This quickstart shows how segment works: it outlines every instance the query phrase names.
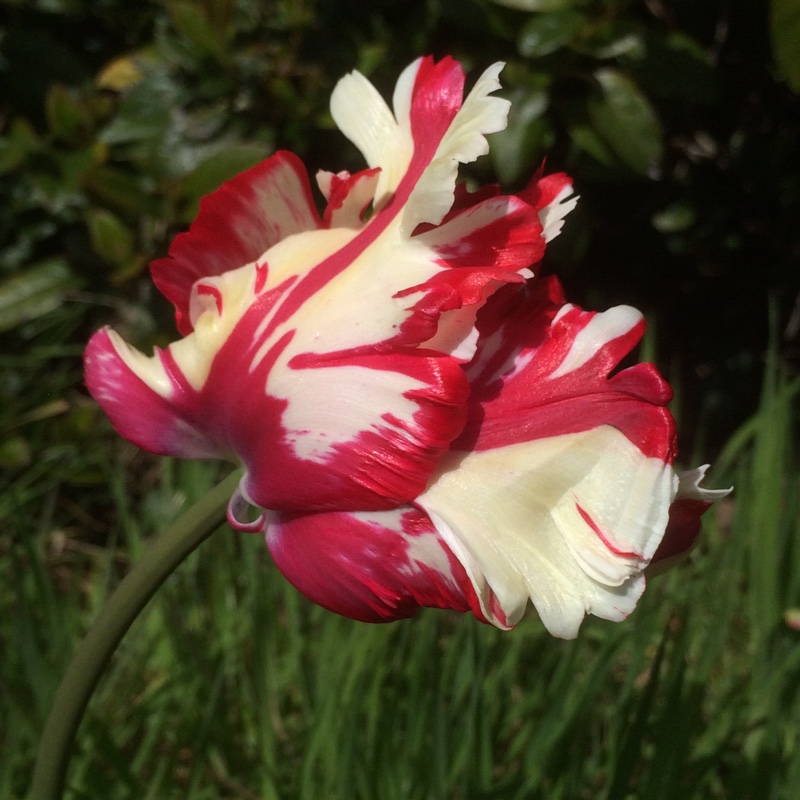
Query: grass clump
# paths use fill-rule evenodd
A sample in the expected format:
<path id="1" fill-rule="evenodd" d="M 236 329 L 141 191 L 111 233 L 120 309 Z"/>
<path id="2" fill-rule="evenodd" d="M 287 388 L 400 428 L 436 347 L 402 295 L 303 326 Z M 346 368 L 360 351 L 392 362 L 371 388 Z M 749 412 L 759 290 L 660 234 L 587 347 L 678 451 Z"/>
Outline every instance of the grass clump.
<path id="1" fill-rule="evenodd" d="M 780 798 L 800 796 L 800 758 L 796 720 L 800 718 L 800 633 L 794 620 L 800 604 L 800 482 L 795 461 L 793 418 L 799 384 L 783 378 L 771 358 L 759 411 L 730 441 L 718 462 L 714 483 L 735 482 L 737 491 L 708 515 L 702 544 L 686 563 L 652 582 L 634 615 L 621 625 L 588 618 L 576 642 L 554 640 L 531 613 L 515 631 L 507 634 L 449 612 L 425 611 L 413 620 L 375 627 L 340 618 L 308 603 L 278 574 L 261 541 L 221 529 L 178 569 L 123 641 L 80 729 L 65 797 L 211 800 L 218 798 L 464 799 L 581 798 Z M 47 500 L 20 504 L 17 514 L 27 514 L 27 536 L 3 531 L 0 598 L 6 657 L 1 662 L 3 758 L 0 762 L 0 797 L 24 798 L 34 751 L 50 700 L 74 645 L 149 536 L 210 488 L 219 476 L 210 464 L 150 461 L 121 444 L 108 458 L 108 501 L 116 521 L 115 538 L 99 548 L 53 526 Z"/>

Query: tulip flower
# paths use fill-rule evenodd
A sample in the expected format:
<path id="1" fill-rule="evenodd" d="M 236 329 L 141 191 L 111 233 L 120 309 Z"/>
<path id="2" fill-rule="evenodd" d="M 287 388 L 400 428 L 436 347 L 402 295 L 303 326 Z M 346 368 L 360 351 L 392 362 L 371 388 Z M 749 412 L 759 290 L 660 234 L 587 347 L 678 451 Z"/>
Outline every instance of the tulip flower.
<path id="1" fill-rule="evenodd" d="M 492 185 L 470 193 L 457 180 L 458 167 L 488 152 L 487 135 L 504 129 L 509 102 L 496 96 L 500 63 L 485 70 L 465 99 L 463 70 L 454 60 L 422 58 L 408 66 L 397 81 L 391 109 L 365 77 L 354 71 L 339 82 L 331 98 L 332 119 L 363 155 L 368 168 L 356 174 L 319 172 L 315 180 L 325 208 L 319 213 L 307 171 L 295 155 L 280 151 L 202 200 L 196 221 L 152 267 L 153 282 L 175 307 L 181 339 L 147 357 L 107 328 L 96 333 L 86 349 L 86 385 L 123 437 L 154 453 L 191 458 L 226 458 L 245 469 L 229 507 L 229 523 L 241 531 L 262 531 L 277 565 L 294 585 L 319 604 L 357 620 L 378 621 L 407 617 L 423 606 L 470 610 L 479 619 L 507 629 L 518 621 L 530 600 L 554 636 L 574 637 L 586 612 L 616 621 L 630 614 L 645 586 L 644 570 L 663 548 L 685 549 L 698 534 L 700 514 L 725 492 L 701 489 L 702 468 L 680 477 L 673 468 L 676 451 L 670 389 L 651 364 L 614 371 L 645 331 L 640 312 L 625 306 L 594 314 L 566 302 L 556 279 L 539 275 L 543 252 L 576 202 L 568 176 L 536 174 L 524 191 L 508 196 Z"/>

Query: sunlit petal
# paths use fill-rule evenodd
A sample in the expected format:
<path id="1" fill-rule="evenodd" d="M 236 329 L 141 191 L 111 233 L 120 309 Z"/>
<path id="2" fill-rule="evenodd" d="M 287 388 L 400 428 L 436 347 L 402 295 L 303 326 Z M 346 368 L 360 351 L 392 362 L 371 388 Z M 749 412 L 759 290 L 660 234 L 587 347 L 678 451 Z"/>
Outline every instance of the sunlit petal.
<path id="1" fill-rule="evenodd" d="M 302 163 L 294 154 L 283 151 L 230 180 L 201 201 L 198 215 L 189 230 L 175 238 L 167 257 L 153 262 L 151 272 L 156 286 L 175 305 L 179 329 L 185 335 L 192 330 L 188 317 L 188 305 L 193 285 L 199 279 L 218 275 L 256 260 L 264 251 L 287 236 L 319 227 L 320 220 L 312 199 L 307 173 Z"/>
<path id="2" fill-rule="evenodd" d="M 454 553 L 464 548 L 481 573 L 470 575 L 477 586 L 482 583 L 498 600 L 508 625 L 518 622 L 530 598 L 551 634 L 570 639 L 576 635 L 584 614 L 589 613 L 608 619 L 620 619 L 629 614 L 643 586 L 639 574 L 652 556 L 663 533 L 675 488 L 671 469 L 659 459 L 645 457 L 623 434 L 607 425 L 581 433 L 567 434 L 467 454 L 452 453 L 439 475 L 417 502 L 429 513 Z"/>

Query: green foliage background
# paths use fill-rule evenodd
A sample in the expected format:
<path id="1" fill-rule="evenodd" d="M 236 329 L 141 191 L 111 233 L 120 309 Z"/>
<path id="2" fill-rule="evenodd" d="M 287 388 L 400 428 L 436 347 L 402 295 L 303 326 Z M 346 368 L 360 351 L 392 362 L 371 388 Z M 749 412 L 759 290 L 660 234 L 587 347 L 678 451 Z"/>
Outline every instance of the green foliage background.
<path id="1" fill-rule="evenodd" d="M 791 733 L 763 721 L 783 705 L 796 709 L 797 643 L 779 632 L 783 612 L 799 602 L 796 570 L 771 574 L 791 554 L 797 527 L 793 421 L 795 385 L 779 383 L 796 372 L 800 351 L 800 101 L 800 9 L 796 0 L 746 3 L 708 0 L 389 0 L 367 4 L 356 0 L 0 0 L 0 380 L 0 542 L 2 633 L 16 648 L 8 663 L 5 743 L 14 754 L 0 769 L 0 796 L 23 796 L 27 760 L 63 657 L 141 541 L 214 477 L 208 469 L 166 466 L 119 441 L 82 388 L 80 355 L 90 332 L 109 322 L 143 350 L 174 337 L 170 310 L 148 282 L 147 266 L 192 219 L 201 196 L 280 147 L 299 152 L 311 169 L 359 169 L 359 156 L 333 127 L 326 105 L 337 78 L 357 67 L 388 96 L 399 71 L 420 53 L 453 54 L 474 75 L 497 59 L 505 61 L 504 92 L 515 102 L 508 130 L 494 137 L 491 155 L 463 172 L 470 179 L 520 187 L 546 157 L 548 169 L 570 171 L 582 200 L 548 259 L 575 301 L 597 309 L 626 301 L 646 311 L 654 333 L 647 345 L 676 388 L 686 462 L 723 455 L 723 474 L 745 484 L 738 497 L 772 498 L 779 509 L 736 519 L 745 536 L 774 527 L 772 551 L 760 561 L 745 546 L 727 559 L 732 591 L 752 586 L 740 607 L 730 598 L 726 626 L 744 625 L 743 648 L 764 647 L 756 672 L 773 688 L 744 696 L 734 676 L 751 668 L 732 657 L 736 636 L 697 622 L 691 632 L 658 638 L 675 623 L 654 607 L 639 630 L 642 646 L 591 627 L 584 666 L 562 666 L 563 652 L 529 629 L 489 680 L 490 662 L 509 642 L 447 621 L 385 633 L 352 633 L 351 654 L 330 667 L 342 682 L 357 674 L 376 703 L 366 713 L 376 749 L 391 719 L 379 716 L 385 704 L 413 727 L 414 692 L 446 675 L 460 689 L 440 702 L 471 707 L 467 749 L 433 753 L 408 745 L 420 770 L 438 770 L 428 790 L 411 780 L 383 749 L 370 752 L 385 772 L 361 775 L 357 797 L 448 797 L 523 797 L 636 796 L 760 797 L 756 786 L 800 786 Z M 311 796 L 357 774 L 333 769 L 344 748 L 340 733 L 332 751 L 316 723 L 336 716 L 338 683 L 313 685 L 311 658 L 329 658 L 352 629 L 275 591 L 260 599 L 228 568 L 229 588 L 197 564 L 172 591 L 190 605 L 192 581 L 217 599 L 183 619 L 198 641 L 163 644 L 164 627 L 151 623 L 115 680 L 126 695 L 134 666 L 145 667 L 147 646 L 156 651 L 152 680 L 140 689 L 163 717 L 124 728 L 124 701 L 108 712 L 121 734 L 119 745 L 102 745 L 101 717 L 95 717 L 87 735 L 104 767 L 81 766 L 74 797 L 145 796 L 142 787 L 182 787 L 183 796 Z M 212 735 L 216 716 L 201 723 L 214 763 L 200 780 L 161 734 L 192 698 L 159 694 L 163 683 L 185 679 L 193 692 L 218 691 L 210 707 L 243 692 L 253 704 L 280 703 L 244 721 L 239 764 Z M 527 695 L 526 716 L 505 717 L 470 690 L 470 681 L 486 681 L 517 703 L 522 670 L 536 671 L 541 646 L 541 673 L 564 690 L 580 675 L 596 675 L 585 696 L 601 710 L 593 723 L 571 698 L 564 718 L 549 717 L 545 690 Z M 442 673 L 413 677 L 384 663 L 371 678 L 362 677 L 377 652 L 419 650 L 412 631 L 429 640 Z M 669 734 L 686 740 L 685 752 L 668 747 L 657 728 L 672 698 L 687 710 L 699 686 L 714 679 L 715 698 Z M 241 609 L 247 620 L 289 619 L 268 633 L 285 652 L 252 649 L 228 607 Z M 220 626 L 218 641 L 196 683 L 169 673 L 205 648 L 206 624 Z M 685 792 L 675 796 L 647 770 L 663 756 Z M 431 725 L 467 724 L 432 704 L 418 713 Z M 641 675 L 663 667 L 672 687 L 662 697 Z M 617 755 L 609 774 L 589 740 L 595 735 Z M 596 780 L 569 771 L 572 758 L 589 758 Z M 721 600 L 698 588 L 696 602 L 722 615 Z M 625 665 L 658 652 L 660 661 L 640 666 L 638 685 Z M 450 638 L 473 659 L 462 665 L 441 643 Z M 412 699 L 390 693 L 380 681 L 407 683 Z M 741 702 L 742 716 L 719 721 L 726 702 Z M 228 661 L 242 647 L 248 672 L 236 674 Z M 513 732 L 544 718 L 538 734 L 514 739 Z M 703 637 L 711 637 L 714 657 L 694 658 Z M 265 662 L 276 677 L 270 691 L 258 682 Z M 244 794 L 233 767 L 261 787 Z M 325 641 L 318 652 L 293 630 Z M 737 573 L 750 558 L 763 575 Z M 710 539 L 719 543 L 731 532 L 727 522 Z M 696 568 L 707 580 L 713 573 L 707 559 Z M 757 794 L 736 793 L 732 776 Z M 635 736 L 650 744 L 646 754 L 636 753 Z M 494 751 L 511 741 L 507 761 Z M 616 727 L 614 691 L 622 692 Z"/>
<path id="2" fill-rule="evenodd" d="M 110 320 L 143 347 L 170 335 L 169 313 L 148 283 L 147 266 L 192 219 L 201 196 L 281 146 L 298 152 L 313 170 L 359 167 L 358 155 L 333 128 L 326 106 L 332 87 L 344 72 L 358 67 L 388 94 L 401 67 L 420 53 L 454 54 L 474 73 L 498 59 L 508 62 L 502 78 L 514 108 L 508 130 L 495 137 L 492 154 L 469 171 L 472 178 L 518 188 L 546 157 L 549 168 L 570 170 L 583 200 L 550 259 L 576 300 L 597 308 L 628 301 L 646 311 L 657 332 L 660 361 L 681 391 L 687 442 L 707 441 L 715 449 L 756 404 L 770 295 L 777 298 L 785 356 L 796 365 L 800 321 L 797 223 L 800 200 L 798 72 L 796 3 L 778 0 L 772 6 L 691 0 L 643 3 L 600 0 L 400 0 L 372 3 L 367 11 L 356 0 L 263 2 L 252 0 L 167 0 L 133 4 L 104 0 L 3 1 L 8 21 L 2 33 L 0 176 L 0 329 L 6 333 L 5 353 L 21 353 L 29 347 L 80 344 L 96 325 Z M 0 387 L 5 405 L 39 415 L 44 397 L 28 391 L 28 376 L 12 371 Z M 0 445 L 1 461 L 18 466 L 32 457 L 30 437 L 18 431 Z"/>

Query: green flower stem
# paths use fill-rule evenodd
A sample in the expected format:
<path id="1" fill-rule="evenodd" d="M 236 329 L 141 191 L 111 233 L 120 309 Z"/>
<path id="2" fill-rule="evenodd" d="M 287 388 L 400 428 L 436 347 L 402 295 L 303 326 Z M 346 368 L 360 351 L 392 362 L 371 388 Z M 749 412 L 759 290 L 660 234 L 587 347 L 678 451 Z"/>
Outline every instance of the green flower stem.
<path id="1" fill-rule="evenodd" d="M 66 771 L 77 730 L 92 694 L 115 649 L 133 622 L 157 590 L 178 565 L 218 528 L 225 518 L 227 504 L 241 476 L 238 470 L 210 491 L 158 537 L 119 585 L 95 620 L 76 652 L 55 695 L 39 746 L 32 780 L 30 800 L 58 800 L 62 795 Z"/>

